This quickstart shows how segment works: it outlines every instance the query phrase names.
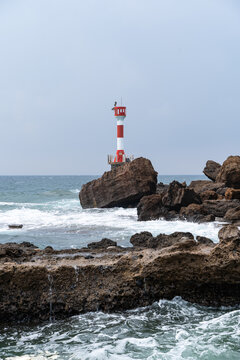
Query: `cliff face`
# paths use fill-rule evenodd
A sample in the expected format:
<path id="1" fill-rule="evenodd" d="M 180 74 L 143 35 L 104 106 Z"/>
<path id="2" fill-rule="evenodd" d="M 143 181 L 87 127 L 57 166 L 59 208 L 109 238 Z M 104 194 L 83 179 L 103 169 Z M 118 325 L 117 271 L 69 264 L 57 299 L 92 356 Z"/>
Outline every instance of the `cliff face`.
<path id="1" fill-rule="evenodd" d="M 148 159 L 142 158 L 138 158 L 129 163 L 126 163 L 109 172 L 105 172 L 101 178 L 92 181 L 84 185 L 83 186 L 79 194 L 80 202 L 83 208 L 92 208 L 96 207 L 99 208 L 121 206 L 121 207 L 136 206 L 138 202 L 143 196 L 155 193 L 157 181 L 157 173 L 155 172 L 151 163 Z"/>
<path id="2" fill-rule="evenodd" d="M 147 246 L 154 246 L 149 248 L 138 246 L 128 249 L 114 247 L 98 250 L 67 250 L 63 253 L 55 251 L 42 251 L 34 249 L 21 257 L 15 255 L 2 257 L 0 263 L 0 322 L 29 321 L 39 321 L 69 316 L 83 312 L 100 310 L 105 311 L 113 311 L 129 309 L 140 306 L 144 306 L 162 298 L 170 299 L 176 296 L 182 296 L 185 300 L 211 306 L 240 304 L 240 235 L 238 229 L 233 226 L 221 233 L 220 243 L 215 245 L 205 239 L 194 240 L 189 232 L 185 234 L 160 235 L 149 242 Z M 150 233 L 144 233 L 144 237 L 152 238 Z"/>

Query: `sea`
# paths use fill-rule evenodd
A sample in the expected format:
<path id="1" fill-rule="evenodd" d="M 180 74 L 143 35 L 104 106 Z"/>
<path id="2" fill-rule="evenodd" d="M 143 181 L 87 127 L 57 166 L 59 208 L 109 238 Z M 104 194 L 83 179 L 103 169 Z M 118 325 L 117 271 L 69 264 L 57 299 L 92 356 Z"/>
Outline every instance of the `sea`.
<path id="1" fill-rule="evenodd" d="M 176 360 L 180 359 L 229 360 L 240 360 L 240 305 L 233 308 L 212 308 L 186 302 L 180 296 L 171 300 L 161 299 L 150 306 L 127 311 L 106 314 L 101 312 L 88 313 L 57 321 L 48 321 L 39 325 L 14 324 L 10 326 L 0 325 L 0 360 L 45 360 L 49 359 L 74 360 L 127 359 Z M 137 221 L 137 209 L 114 208 L 110 209 L 81 209 L 78 194 L 83 184 L 97 177 L 87 176 L 0 176 L 0 243 L 29 241 L 42 249 L 49 245 L 56 249 L 85 247 L 89 242 L 98 241 L 105 237 L 117 241 L 118 245 L 125 247 L 131 246 L 129 239 L 135 232 L 149 231 L 154 235 L 161 233 L 169 234 L 175 231 L 189 231 L 196 235 L 207 236 L 217 243 L 218 239 L 217 234 L 222 225 L 218 222 L 203 224 L 199 224 L 182 221 L 170 221 L 160 220 L 141 222 Z M 205 179 L 205 176 L 175 175 L 159 176 L 159 180 L 166 184 L 175 179 L 181 182 L 185 181 L 189 184 L 192 180 Z M 8 224 L 24 224 L 22 229 L 9 229 Z"/>

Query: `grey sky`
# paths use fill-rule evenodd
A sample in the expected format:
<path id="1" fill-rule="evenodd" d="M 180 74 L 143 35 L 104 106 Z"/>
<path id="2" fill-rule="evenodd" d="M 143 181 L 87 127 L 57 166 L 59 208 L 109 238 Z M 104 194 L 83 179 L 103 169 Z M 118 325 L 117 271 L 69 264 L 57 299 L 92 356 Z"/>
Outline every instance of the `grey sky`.
<path id="1" fill-rule="evenodd" d="M 116 150 L 116 125 L 111 108 L 114 101 L 122 98 L 127 107 L 127 117 L 125 123 L 125 149 L 127 153 L 150 158 L 156 170 L 161 174 L 200 174 L 206 160 L 211 159 L 221 162 L 230 154 L 239 154 L 240 130 L 240 2 L 236 0 L 94 0 L 0 0 L 0 117 L 1 121 L 0 160 L 0 174 L 100 174 L 109 168 L 106 161 L 107 154 L 114 154 Z"/>

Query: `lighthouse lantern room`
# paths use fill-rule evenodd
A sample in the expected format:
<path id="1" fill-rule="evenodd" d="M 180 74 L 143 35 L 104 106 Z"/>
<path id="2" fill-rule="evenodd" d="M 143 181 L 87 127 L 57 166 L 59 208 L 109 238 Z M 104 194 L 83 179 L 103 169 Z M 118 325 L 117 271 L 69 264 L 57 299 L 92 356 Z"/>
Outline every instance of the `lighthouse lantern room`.
<path id="1" fill-rule="evenodd" d="M 115 102 L 114 107 L 111 109 L 114 110 L 114 114 L 117 121 L 117 150 L 116 155 L 114 158 L 112 155 L 108 155 L 108 162 L 111 166 L 111 169 L 124 164 L 124 163 L 129 162 L 133 160 L 133 156 L 129 157 L 126 157 L 124 149 L 124 120 L 126 116 L 126 107 L 124 106 L 117 106 L 117 102 Z"/>

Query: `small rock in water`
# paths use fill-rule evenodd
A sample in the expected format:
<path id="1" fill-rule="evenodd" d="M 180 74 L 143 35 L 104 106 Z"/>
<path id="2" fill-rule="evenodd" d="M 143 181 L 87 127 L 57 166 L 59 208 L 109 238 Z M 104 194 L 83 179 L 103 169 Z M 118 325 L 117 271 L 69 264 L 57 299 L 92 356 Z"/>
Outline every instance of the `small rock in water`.
<path id="1" fill-rule="evenodd" d="M 23 225 L 21 224 L 10 224 L 8 225 L 9 229 L 19 229 L 23 228 Z"/>

